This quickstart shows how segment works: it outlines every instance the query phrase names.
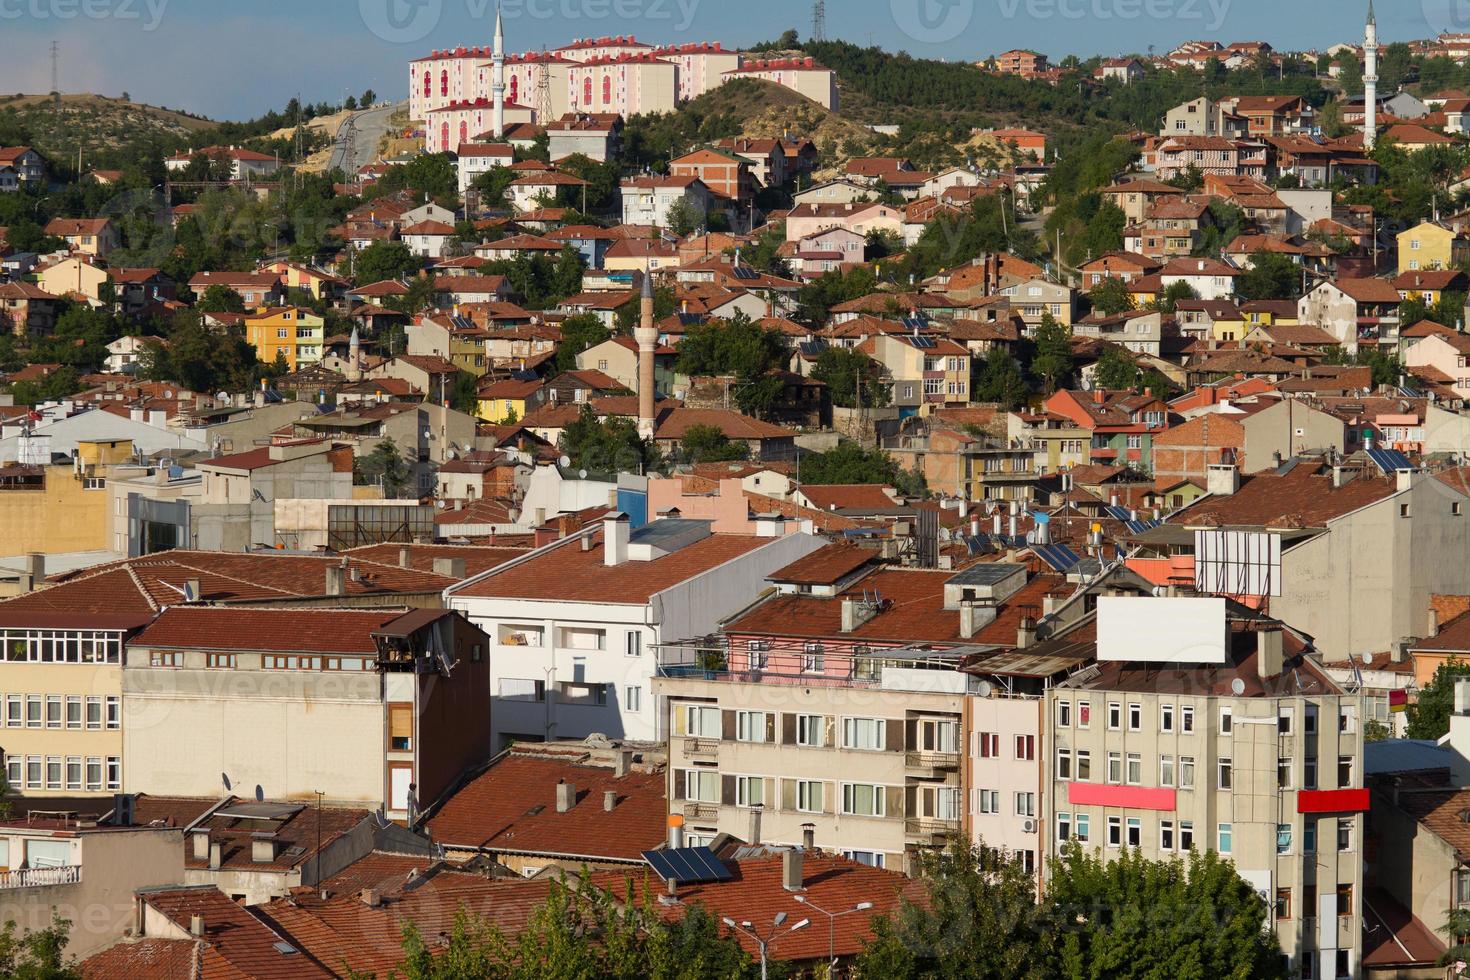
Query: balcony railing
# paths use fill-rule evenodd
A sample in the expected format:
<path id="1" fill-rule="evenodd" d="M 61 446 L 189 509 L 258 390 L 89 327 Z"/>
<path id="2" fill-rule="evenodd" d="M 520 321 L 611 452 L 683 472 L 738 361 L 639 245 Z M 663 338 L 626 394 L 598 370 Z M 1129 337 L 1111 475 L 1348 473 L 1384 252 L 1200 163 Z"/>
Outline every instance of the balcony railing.
<path id="1" fill-rule="evenodd" d="M 957 819 L 947 819 L 931 817 L 906 818 L 905 825 L 906 833 L 911 836 L 929 836 L 958 833 L 961 822 Z"/>
<path id="2" fill-rule="evenodd" d="M 683 811 L 686 820 L 710 821 L 718 818 L 719 804 L 695 802 L 685 804 Z"/>
<path id="3" fill-rule="evenodd" d="M 908 751 L 905 757 L 905 764 L 907 768 L 924 769 L 958 769 L 960 757 L 958 752 L 914 751 Z"/>
<path id="4" fill-rule="evenodd" d="M 688 756 L 717 754 L 719 750 L 719 739 L 704 737 L 685 737 L 682 744 L 684 752 Z"/>
<path id="5" fill-rule="evenodd" d="M 68 866 L 67 867 L 23 869 L 0 872 L 0 890 L 74 884 L 79 883 L 81 879 L 81 866 Z"/>

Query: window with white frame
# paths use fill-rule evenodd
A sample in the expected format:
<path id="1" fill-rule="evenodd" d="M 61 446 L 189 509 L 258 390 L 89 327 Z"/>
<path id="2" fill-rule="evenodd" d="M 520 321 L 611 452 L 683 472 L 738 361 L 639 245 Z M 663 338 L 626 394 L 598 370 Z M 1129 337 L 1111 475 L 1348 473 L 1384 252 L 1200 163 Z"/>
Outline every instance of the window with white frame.
<path id="1" fill-rule="evenodd" d="M 1171 755 L 1160 755 L 1160 785 L 1164 787 L 1173 787 L 1175 779 L 1175 758 Z"/>
<path id="2" fill-rule="evenodd" d="M 719 803 L 721 799 L 721 783 L 719 771 L 711 769 L 692 769 L 685 772 L 685 795 L 687 799 L 698 802 Z"/>
<path id="3" fill-rule="evenodd" d="M 1185 705 L 1180 707 L 1180 729 L 1182 734 L 1192 734 L 1194 730 L 1194 708 L 1190 705 Z"/>
<path id="4" fill-rule="evenodd" d="M 736 735 L 737 741 L 745 742 L 762 743 L 768 741 L 768 727 L 771 723 L 770 716 L 767 712 L 742 710 L 736 712 Z"/>
<path id="5" fill-rule="evenodd" d="M 885 816 L 884 797 L 884 787 L 875 784 L 861 783 L 842 783 L 842 811 L 844 815 L 879 817 Z"/>
<path id="6" fill-rule="evenodd" d="M 885 724 L 883 719 L 847 717 L 843 719 L 843 747 L 848 749 L 867 750 L 883 750 L 885 746 Z"/>
<path id="7" fill-rule="evenodd" d="M 1110 848 L 1117 848 L 1121 846 L 1122 842 L 1122 818 L 1118 816 L 1107 816 L 1107 846 Z"/>
<path id="8" fill-rule="evenodd" d="M 764 778 L 759 776 L 736 776 L 736 805 L 744 807 L 763 806 L 767 803 L 764 792 L 765 784 Z"/>
<path id="9" fill-rule="evenodd" d="M 796 801 L 797 809 L 802 812 L 815 813 L 824 812 L 825 801 L 824 796 L 824 783 L 816 780 L 802 780 L 797 782 L 796 789 Z"/>
<path id="10" fill-rule="evenodd" d="M 717 739 L 721 737 L 721 714 L 719 709 L 711 706 L 689 705 L 687 709 L 687 732 L 690 736 Z"/>
<path id="11" fill-rule="evenodd" d="M 795 716 L 795 736 L 797 745 L 805 747 L 824 747 L 826 739 L 825 724 L 825 716 L 804 714 Z"/>
<path id="12" fill-rule="evenodd" d="M 973 790 L 973 801 L 972 808 L 975 813 L 985 815 L 1000 813 L 999 798 L 999 791 L 991 789 L 978 788 Z"/>
<path id="13" fill-rule="evenodd" d="M 1062 781 L 1070 780 L 1072 776 L 1072 754 L 1070 749 L 1058 748 L 1056 752 L 1055 779 Z"/>
<path id="14" fill-rule="evenodd" d="M 1160 707 L 1160 731 L 1166 733 L 1171 733 L 1174 729 L 1174 706 L 1171 704 L 1162 704 Z"/>

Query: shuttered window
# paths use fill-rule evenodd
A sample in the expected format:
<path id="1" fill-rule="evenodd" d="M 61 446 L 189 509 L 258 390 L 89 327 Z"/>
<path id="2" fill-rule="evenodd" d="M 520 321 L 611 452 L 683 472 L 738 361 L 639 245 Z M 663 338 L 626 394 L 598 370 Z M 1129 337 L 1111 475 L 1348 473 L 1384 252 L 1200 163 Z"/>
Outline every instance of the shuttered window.
<path id="1" fill-rule="evenodd" d="M 413 716 L 412 705 L 406 704 L 395 704 L 389 706 L 389 748 L 394 751 L 411 751 L 413 747 L 412 743 L 413 729 Z"/>

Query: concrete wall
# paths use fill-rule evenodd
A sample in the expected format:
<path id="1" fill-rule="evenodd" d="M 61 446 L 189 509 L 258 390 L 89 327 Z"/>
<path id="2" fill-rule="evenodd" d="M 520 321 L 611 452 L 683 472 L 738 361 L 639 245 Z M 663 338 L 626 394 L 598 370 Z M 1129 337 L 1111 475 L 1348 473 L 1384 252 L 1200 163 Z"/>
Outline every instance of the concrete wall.
<path id="1" fill-rule="evenodd" d="M 1345 426 L 1341 420 L 1289 398 L 1276 405 L 1244 418 L 1241 423 L 1245 430 L 1245 455 L 1242 473 L 1254 473 L 1275 468 L 1277 453 L 1283 461 L 1302 451 L 1331 448 L 1343 452 L 1345 444 Z"/>

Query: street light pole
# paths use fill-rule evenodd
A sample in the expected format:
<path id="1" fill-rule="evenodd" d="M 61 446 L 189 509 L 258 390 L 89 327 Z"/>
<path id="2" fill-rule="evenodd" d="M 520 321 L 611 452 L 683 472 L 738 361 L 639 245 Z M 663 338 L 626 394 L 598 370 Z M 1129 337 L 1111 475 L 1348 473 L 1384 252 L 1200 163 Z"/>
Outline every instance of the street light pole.
<path id="1" fill-rule="evenodd" d="M 830 912 L 816 905 L 806 895 L 795 895 L 794 900 L 815 911 L 827 916 L 829 920 L 829 964 L 834 976 L 836 968 L 835 941 L 835 920 L 840 917 L 871 909 L 874 904 L 870 901 L 863 901 L 852 908 L 839 912 Z"/>
<path id="2" fill-rule="evenodd" d="M 781 928 L 787 919 L 787 913 L 783 911 L 776 914 L 773 921 L 773 926 L 769 934 L 763 937 L 755 931 L 752 923 L 748 920 L 738 923 L 730 917 L 725 917 L 721 920 L 728 928 L 745 933 L 757 943 L 760 957 L 761 976 L 762 980 L 767 980 L 768 950 L 777 940 L 802 929 L 810 924 L 810 918 L 804 918 L 782 933 Z"/>

